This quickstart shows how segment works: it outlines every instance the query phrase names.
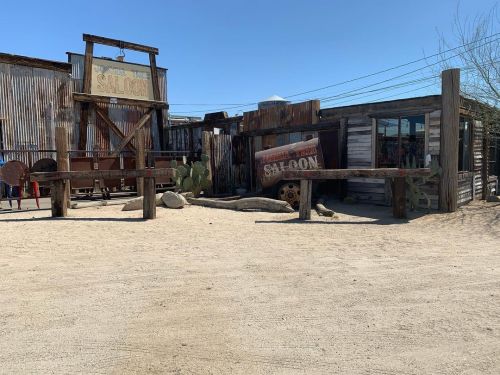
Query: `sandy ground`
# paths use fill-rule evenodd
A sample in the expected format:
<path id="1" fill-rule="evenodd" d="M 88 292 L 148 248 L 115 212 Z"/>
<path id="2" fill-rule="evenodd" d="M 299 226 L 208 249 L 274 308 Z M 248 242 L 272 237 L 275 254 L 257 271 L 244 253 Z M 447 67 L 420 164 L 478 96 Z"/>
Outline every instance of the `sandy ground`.
<path id="1" fill-rule="evenodd" d="M 158 208 L 158 220 L 143 222 L 141 212 L 121 212 L 118 206 L 73 210 L 67 219 L 50 220 L 50 211 L 4 212 L 0 216 L 0 373 L 15 374 L 125 374 L 130 373 L 201 374 L 500 374 L 500 204 L 474 203 L 453 214 L 437 214 L 414 218 L 408 222 L 394 222 L 388 208 L 335 204 L 337 219 L 314 217 L 310 223 L 298 223 L 295 214 L 235 212 L 198 207 L 173 210 Z"/>

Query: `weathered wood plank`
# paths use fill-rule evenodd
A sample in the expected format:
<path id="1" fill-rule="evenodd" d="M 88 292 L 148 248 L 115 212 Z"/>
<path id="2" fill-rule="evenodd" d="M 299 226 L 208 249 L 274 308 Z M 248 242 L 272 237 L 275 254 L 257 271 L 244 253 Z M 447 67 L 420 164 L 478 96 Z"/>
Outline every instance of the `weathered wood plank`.
<path id="1" fill-rule="evenodd" d="M 144 177 L 144 188 L 143 211 L 143 219 L 156 219 L 156 192 L 155 177 Z"/>
<path id="2" fill-rule="evenodd" d="M 311 220 L 311 207 L 312 185 L 312 180 L 306 180 L 302 179 L 300 182 L 300 190 L 299 213 L 299 220 Z"/>
<path id="3" fill-rule="evenodd" d="M 113 151 L 112 155 L 114 156 L 118 156 L 122 150 L 132 139 L 135 135 L 135 131 L 140 129 L 150 120 L 153 110 L 154 109 L 151 109 L 145 113 L 134 127 L 134 131 L 132 131 L 123 139 L 118 147 Z"/>
<path id="4" fill-rule="evenodd" d="M 128 99 L 126 98 L 113 98 L 106 96 L 95 95 L 87 93 L 73 93 L 73 99 L 76 101 L 90 103 L 100 103 L 109 104 L 126 105 L 143 107 L 148 108 L 153 108 L 158 109 L 169 108 L 166 102 L 151 100 Z"/>
<path id="5" fill-rule="evenodd" d="M 440 162 L 442 170 L 440 185 L 440 210 L 447 212 L 454 212 L 457 208 L 457 190 L 458 154 L 460 98 L 459 92 L 460 80 L 460 69 L 450 69 L 442 72 L 442 118 L 440 142 Z"/>
<path id="6" fill-rule="evenodd" d="M 138 129 L 135 131 L 136 145 L 137 143 L 136 162 L 136 170 L 145 170 L 145 136 L 144 129 Z M 137 177 L 136 182 L 137 196 L 141 196 L 144 195 L 144 177 Z"/>
<path id="7" fill-rule="evenodd" d="M 90 42 L 105 45 L 142 52 L 148 53 L 152 53 L 158 55 L 159 51 L 158 48 L 148 46 L 135 43 L 118 40 L 89 34 L 83 34 L 83 40 L 86 42 Z"/>
<path id="8" fill-rule="evenodd" d="M 409 169 L 389 168 L 379 168 L 375 169 L 332 169 L 310 170 L 293 170 L 283 171 L 283 180 L 297 180 L 308 179 L 312 180 L 325 179 L 346 179 L 354 177 L 385 178 L 392 178 L 409 176 L 414 177 L 422 177 L 429 176 L 431 172 L 430 168 Z"/>
<path id="9" fill-rule="evenodd" d="M 52 217 L 67 217 L 67 212 L 69 197 L 69 180 L 58 178 L 60 179 L 53 184 L 53 190 L 51 193 L 51 199 Z M 69 147 L 68 134 L 67 129 L 63 127 L 56 127 L 55 132 L 55 142 L 57 153 L 57 167 L 58 171 L 53 173 L 68 173 L 69 165 L 69 156 L 68 151 Z"/>
<path id="10" fill-rule="evenodd" d="M 104 110 L 96 106 L 96 113 L 107 126 L 118 136 L 122 139 L 126 137 L 125 136 L 122 131 L 118 128 L 104 111 Z M 135 148 L 131 143 L 127 143 L 126 147 L 135 152 Z"/>
<path id="11" fill-rule="evenodd" d="M 395 218 L 402 219 L 406 218 L 406 185 L 404 177 L 398 177 L 394 178 L 393 187 L 393 215 Z"/>
<path id="12" fill-rule="evenodd" d="M 55 181 L 63 179 L 75 180 L 84 179 L 102 179 L 125 178 L 150 177 L 173 177 L 175 172 L 174 168 L 160 168 L 156 169 L 150 168 L 151 169 L 135 170 L 99 170 L 77 171 L 38 172 L 30 173 L 30 181 Z"/>

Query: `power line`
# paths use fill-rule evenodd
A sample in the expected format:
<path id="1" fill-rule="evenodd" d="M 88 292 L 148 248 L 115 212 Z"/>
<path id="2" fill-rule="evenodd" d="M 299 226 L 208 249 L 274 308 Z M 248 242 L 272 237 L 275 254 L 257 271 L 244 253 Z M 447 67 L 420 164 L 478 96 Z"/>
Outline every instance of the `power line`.
<path id="1" fill-rule="evenodd" d="M 412 61 L 393 67 L 389 68 L 373 73 L 362 76 L 356 78 L 333 84 L 319 88 L 283 97 L 285 98 L 289 98 L 315 92 L 353 82 L 370 77 L 381 74 L 420 62 L 444 54 L 490 38 L 500 35 L 500 33 L 496 33 L 480 39 L 478 40 L 455 47 L 442 52 L 436 53 L 430 56 L 419 59 Z M 460 54 L 441 60 L 443 61 L 447 60 L 451 58 L 459 56 Z M 437 61 L 439 62 L 429 65 L 424 68 L 440 63 L 442 61 Z M 472 50 L 481 46 L 476 46 L 470 50 Z M 499 38 L 494 40 L 487 43 L 488 44 L 493 42 Z"/>
<path id="2" fill-rule="evenodd" d="M 314 92 L 356 81 L 404 67 L 430 58 L 445 54 L 450 52 L 487 39 L 500 35 L 500 33 L 496 33 L 475 41 L 458 46 L 439 53 L 403 64 L 380 71 L 356 78 L 315 89 L 287 96 L 284 98 L 289 98 Z M 320 100 L 324 100 L 355 92 L 404 77 L 423 70 L 464 54 L 462 52 L 446 58 L 441 59 L 441 60 L 431 64 L 427 64 L 426 66 L 381 81 L 352 90 L 340 93 L 330 97 L 320 98 Z M 208 112 L 214 112 L 232 109 L 238 109 L 258 104 L 258 102 L 251 103 L 243 104 L 230 107 L 208 110 Z M 500 38 L 497 38 L 480 45 L 477 45 L 465 52 L 468 52 L 499 40 Z M 197 110 L 189 112 L 192 113 L 207 112 L 207 110 Z"/>

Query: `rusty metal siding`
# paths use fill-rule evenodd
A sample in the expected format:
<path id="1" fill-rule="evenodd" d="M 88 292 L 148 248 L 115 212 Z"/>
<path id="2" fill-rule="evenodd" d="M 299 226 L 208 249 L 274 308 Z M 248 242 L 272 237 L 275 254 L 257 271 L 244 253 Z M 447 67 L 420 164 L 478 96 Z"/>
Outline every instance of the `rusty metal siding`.
<path id="1" fill-rule="evenodd" d="M 119 145 L 120 140 L 95 113 L 91 111 L 87 133 L 87 151 L 100 150 L 113 150 Z M 140 107 L 124 106 L 113 104 L 100 104 L 99 107 L 105 109 L 109 117 L 126 136 L 132 130 L 134 126 L 140 118 L 147 110 Z M 83 82 L 84 60 L 84 55 L 69 53 L 69 61 L 72 66 L 72 78 L 74 82 L 75 92 L 82 92 Z M 146 131 L 146 147 L 156 150 L 160 150 L 159 137 L 157 126 L 156 113 L 153 113 L 151 120 L 145 127 Z M 158 73 L 160 88 L 160 96 L 162 101 L 166 101 L 167 97 L 166 80 L 166 70 L 158 67 Z M 75 134 L 77 138 L 80 118 L 80 103 L 75 103 Z M 167 117 L 167 112 L 165 109 L 163 115 L 165 124 Z M 78 143 L 78 138 L 76 140 L 75 150 Z"/>
<path id="2" fill-rule="evenodd" d="M 72 85 L 69 73 L 65 72 L 6 63 L 0 63 L 0 118 L 2 122 L 2 127 L 4 143 L 4 149 L 29 150 L 45 150 L 54 148 L 54 126 L 64 126 L 68 129 L 71 139 L 74 139 L 73 124 L 74 118 L 73 114 Z M 5 153 L 5 160 L 20 160 L 28 164 L 28 157 L 26 153 Z M 34 153 L 31 162 L 35 162 L 41 158 L 55 156 L 50 154 Z"/>

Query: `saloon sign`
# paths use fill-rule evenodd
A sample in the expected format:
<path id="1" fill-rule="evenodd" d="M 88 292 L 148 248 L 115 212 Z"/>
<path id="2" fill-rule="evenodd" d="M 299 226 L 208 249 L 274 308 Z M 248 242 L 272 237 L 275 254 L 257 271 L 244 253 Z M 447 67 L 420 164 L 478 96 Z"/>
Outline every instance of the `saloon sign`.
<path id="1" fill-rule="evenodd" d="M 275 184 L 281 180 L 281 175 L 284 170 L 302 170 L 321 169 L 324 167 L 322 153 L 318 138 L 315 138 L 308 141 L 300 142 L 288 145 L 277 147 L 255 153 L 255 159 L 257 175 L 263 188 L 269 187 Z"/>
<path id="2" fill-rule="evenodd" d="M 91 94 L 110 97 L 134 99 L 145 100 L 154 100 L 150 67 L 108 60 L 105 59 L 93 58 L 92 65 L 92 71 Z"/>

